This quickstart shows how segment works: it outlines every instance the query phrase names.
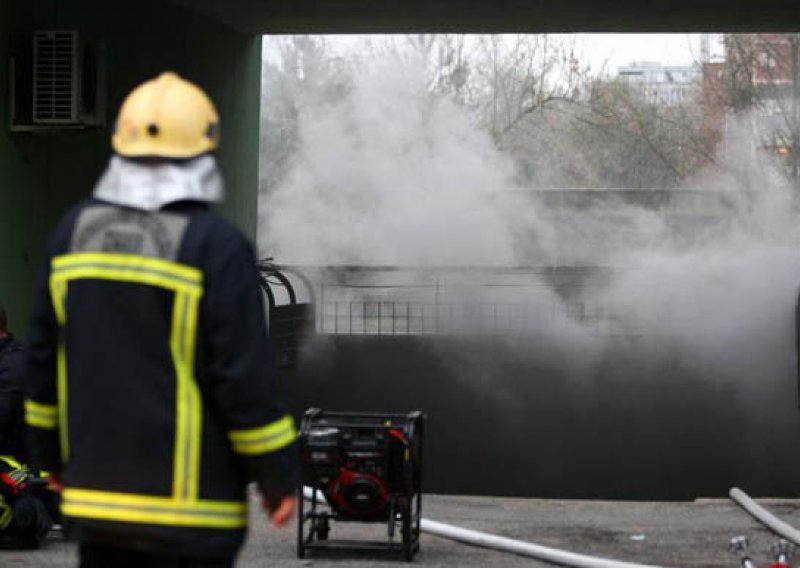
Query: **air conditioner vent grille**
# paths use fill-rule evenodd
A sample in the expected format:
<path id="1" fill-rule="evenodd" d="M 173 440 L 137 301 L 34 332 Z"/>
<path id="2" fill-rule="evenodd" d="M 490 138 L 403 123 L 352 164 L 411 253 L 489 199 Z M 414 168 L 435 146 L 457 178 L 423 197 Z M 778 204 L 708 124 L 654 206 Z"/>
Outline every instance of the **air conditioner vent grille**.
<path id="1" fill-rule="evenodd" d="M 36 31 L 34 38 L 34 81 L 33 122 L 41 124 L 56 124 L 73 123 L 78 121 L 77 65 L 78 35 L 76 31 Z"/>

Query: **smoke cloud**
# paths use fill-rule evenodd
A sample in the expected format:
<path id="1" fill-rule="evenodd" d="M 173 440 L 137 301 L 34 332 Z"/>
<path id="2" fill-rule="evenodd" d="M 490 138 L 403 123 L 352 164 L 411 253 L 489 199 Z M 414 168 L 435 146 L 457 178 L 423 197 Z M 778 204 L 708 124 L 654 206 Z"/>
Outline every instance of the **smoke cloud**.
<path id="1" fill-rule="evenodd" d="M 367 265 L 432 266 L 488 264 L 509 265 L 514 263 L 512 236 L 507 229 L 507 219 L 492 198 L 509 186 L 513 164 L 495 149 L 490 137 L 476 128 L 468 115 L 446 99 L 429 96 L 421 66 L 395 58 L 384 61 L 367 61 L 356 75 L 349 96 L 336 105 L 310 108 L 299 118 L 300 145 L 287 175 L 263 201 L 262 224 L 265 228 L 261 246 L 285 263 L 317 265 Z"/>
<path id="2" fill-rule="evenodd" d="M 793 366 L 793 318 L 800 273 L 799 232 L 793 190 L 777 166 L 754 149 L 747 119 L 730 130 L 714 170 L 697 177 L 663 201 L 606 192 L 602 201 L 592 192 L 572 192 L 572 204 L 545 188 L 518 188 L 513 163 L 475 123 L 467 111 L 446 98 L 430 95 L 422 61 L 391 56 L 378 59 L 362 59 L 347 95 L 336 102 L 306 106 L 298 117 L 299 142 L 285 175 L 262 196 L 260 249 L 285 264 L 322 266 L 485 267 L 540 266 L 603 267 L 603 278 L 588 272 L 577 285 L 560 283 L 534 270 L 508 278 L 490 272 L 437 275 L 435 285 L 414 291 L 391 275 L 361 283 L 398 284 L 407 301 L 429 301 L 434 287 L 438 302 L 512 305 L 516 316 L 527 311 L 540 314 L 516 330 L 536 337 L 579 375 L 591 375 L 599 359 L 629 347 L 658 366 L 667 353 L 693 368 L 699 377 L 758 376 L 760 381 L 785 380 Z M 391 292 L 347 292 L 341 300 L 390 301 Z M 523 359 L 540 352 L 524 348 L 517 355 Z M 499 391 L 496 381 L 486 390 Z"/>
<path id="3" fill-rule="evenodd" d="M 798 427 L 794 315 L 800 281 L 800 238 L 795 189 L 777 163 L 757 148 L 749 116 L 729 123 L 714 165 L 672 191 L 557 191 L 561 163 L 528 179 L 549 180 L 547 188 L 524 185 L 512 159 L 477 123 L 469 110 L 443 96 L 431 95 L 424 61 L 384 54 L 379 59 L 359 55 L 344 86 L 329 97 L 320 91 L 305 94 L 296 110 L 296 141 L 281 148 L 287 155 L 265 185 L 260 202 L 259 251 L 282 264 L 300 265 L 316 284 L 318 334 L 310 344 L 297 381 L 288 382 L 303 406 L 323 404 L 345 409 L 426 407 L 430 420 L 427 466 L 434 490 L 565 497 L 692 498 L 701 495 L 722 495 L 733 482 L 756 494 L 797 495 L 795 446 Z M 541 120 L 538 147 L 570 147 Z M 331 334 L 404 336 L 382 341 L 330 340 Z M 569 152 L 555 151 L 554 160 L 569 160 Z M 266 105 L 277 95 L 265 92 Z"/>

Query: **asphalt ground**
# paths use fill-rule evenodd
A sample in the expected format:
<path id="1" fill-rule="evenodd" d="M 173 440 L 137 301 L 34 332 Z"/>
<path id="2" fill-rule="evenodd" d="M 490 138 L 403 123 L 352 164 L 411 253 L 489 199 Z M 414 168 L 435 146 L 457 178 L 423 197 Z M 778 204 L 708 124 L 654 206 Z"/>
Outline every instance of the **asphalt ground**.
<path id="1" fill-rule="evenodd" d="M 569 551 L 628 561 L 674 567 L 737 567 L 740 563 L 728 550 L 728 542 L 733 536 L 746 535 L 751 543 L 751 555 L 759 566 L 766 566 L 774 559 L 769 547 L 779 540 L 731 501 L 714 499 L 689 502 L 661 502 L 575 501 L 424 495 L 422 511 L 425 518 Z M 338 568 L 397 567 L 406 564 L 400 557 L 350 553 L 312 553 L 303 560 L 296 555 L 296 523 L 280 531 L 270 527 L 264 515 L 254 506 L 251 510 L 251 529 L 237 564 L 238 568 L 274 567 L 291 568 L 309 566 Z M 435 567 L 536 567 L 550 565 L 526 557 L 469 546 L 423 533 L 420 552 L 415 556 L 414 564 Z M 63 568 L 76 566 L 76 547 L 55 532 L 40 551 L 0 551 L 0 568 Z M 385 525 L 347 523 L 333 526 L 329 538 L 385 539 Z M 790 524 L 800 527 L 800 500 L 758 499 L 759 503 Z"/>

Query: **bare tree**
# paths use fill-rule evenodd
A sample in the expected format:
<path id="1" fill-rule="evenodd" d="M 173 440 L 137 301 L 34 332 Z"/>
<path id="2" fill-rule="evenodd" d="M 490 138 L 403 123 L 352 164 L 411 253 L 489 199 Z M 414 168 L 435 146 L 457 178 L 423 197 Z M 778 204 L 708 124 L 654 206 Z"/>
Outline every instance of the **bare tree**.
<path id="1" fill-rule="evenodd" d="M 338 104 L 347 95 L 352 78 L 362 59 L 393 57 L 424 67 L 425 89 L 432 103 L 444 96 L 469 110 L 477 126 L 489 132 L 498 147 L 516 161 L 519 185 L 530 187 L 573 187 L 660 188 L 677 186 L 713 158 L 703 141 L 699 103 L 667 107 L 644 100 L 622 83 L 590 78 L 588 68 L 581 63 L 573 36 L 523 35 L 483 35 L 479 36 L 418 34 L 364 38 L 349 51 L 346 60 L 332 53 L 324 38 L 309 37 L 272 39 L 272 58 L 265 58 L 263 169 L 268 179 L 279 179 L 296 147 L 298 118 L 306 107 Z"/>
<path id="2" fill-rule="evenodd" d="M 586 111 L 576 115 L 579 138 L 586 141 L 586 151 L 591 155 L 593 147 L 601 151 L 601 178 L 622 188 L 667 188 L 681 186 L 689 176 L 708 164 L 714 158 L 707 151 L 702 139 L 700 107 L 694 99 L 684 103 L 669 105 L 646 99 L 640 92 L 619 81 L 595 81 Z M 613 153 L 617 159 L 610 159 L 609 152 Z"/>

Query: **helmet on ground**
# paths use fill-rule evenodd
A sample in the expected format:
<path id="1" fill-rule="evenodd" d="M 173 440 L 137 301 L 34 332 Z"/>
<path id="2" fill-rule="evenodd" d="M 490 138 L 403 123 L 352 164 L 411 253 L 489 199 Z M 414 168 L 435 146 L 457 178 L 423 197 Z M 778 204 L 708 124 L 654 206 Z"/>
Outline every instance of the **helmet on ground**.
<path id="1" fill-rule="evenodd" d="M 164 72 L 156 78 L 145 82 L 133 90 L 122 104 L 112 138 L 112 145 L 117 154 L 131 158 L 147 158 L 186 159 L 196 157 L 214 150 L 219 144 L 219 117 L 214 105 L 202 89 L 172 72 Z"/>

